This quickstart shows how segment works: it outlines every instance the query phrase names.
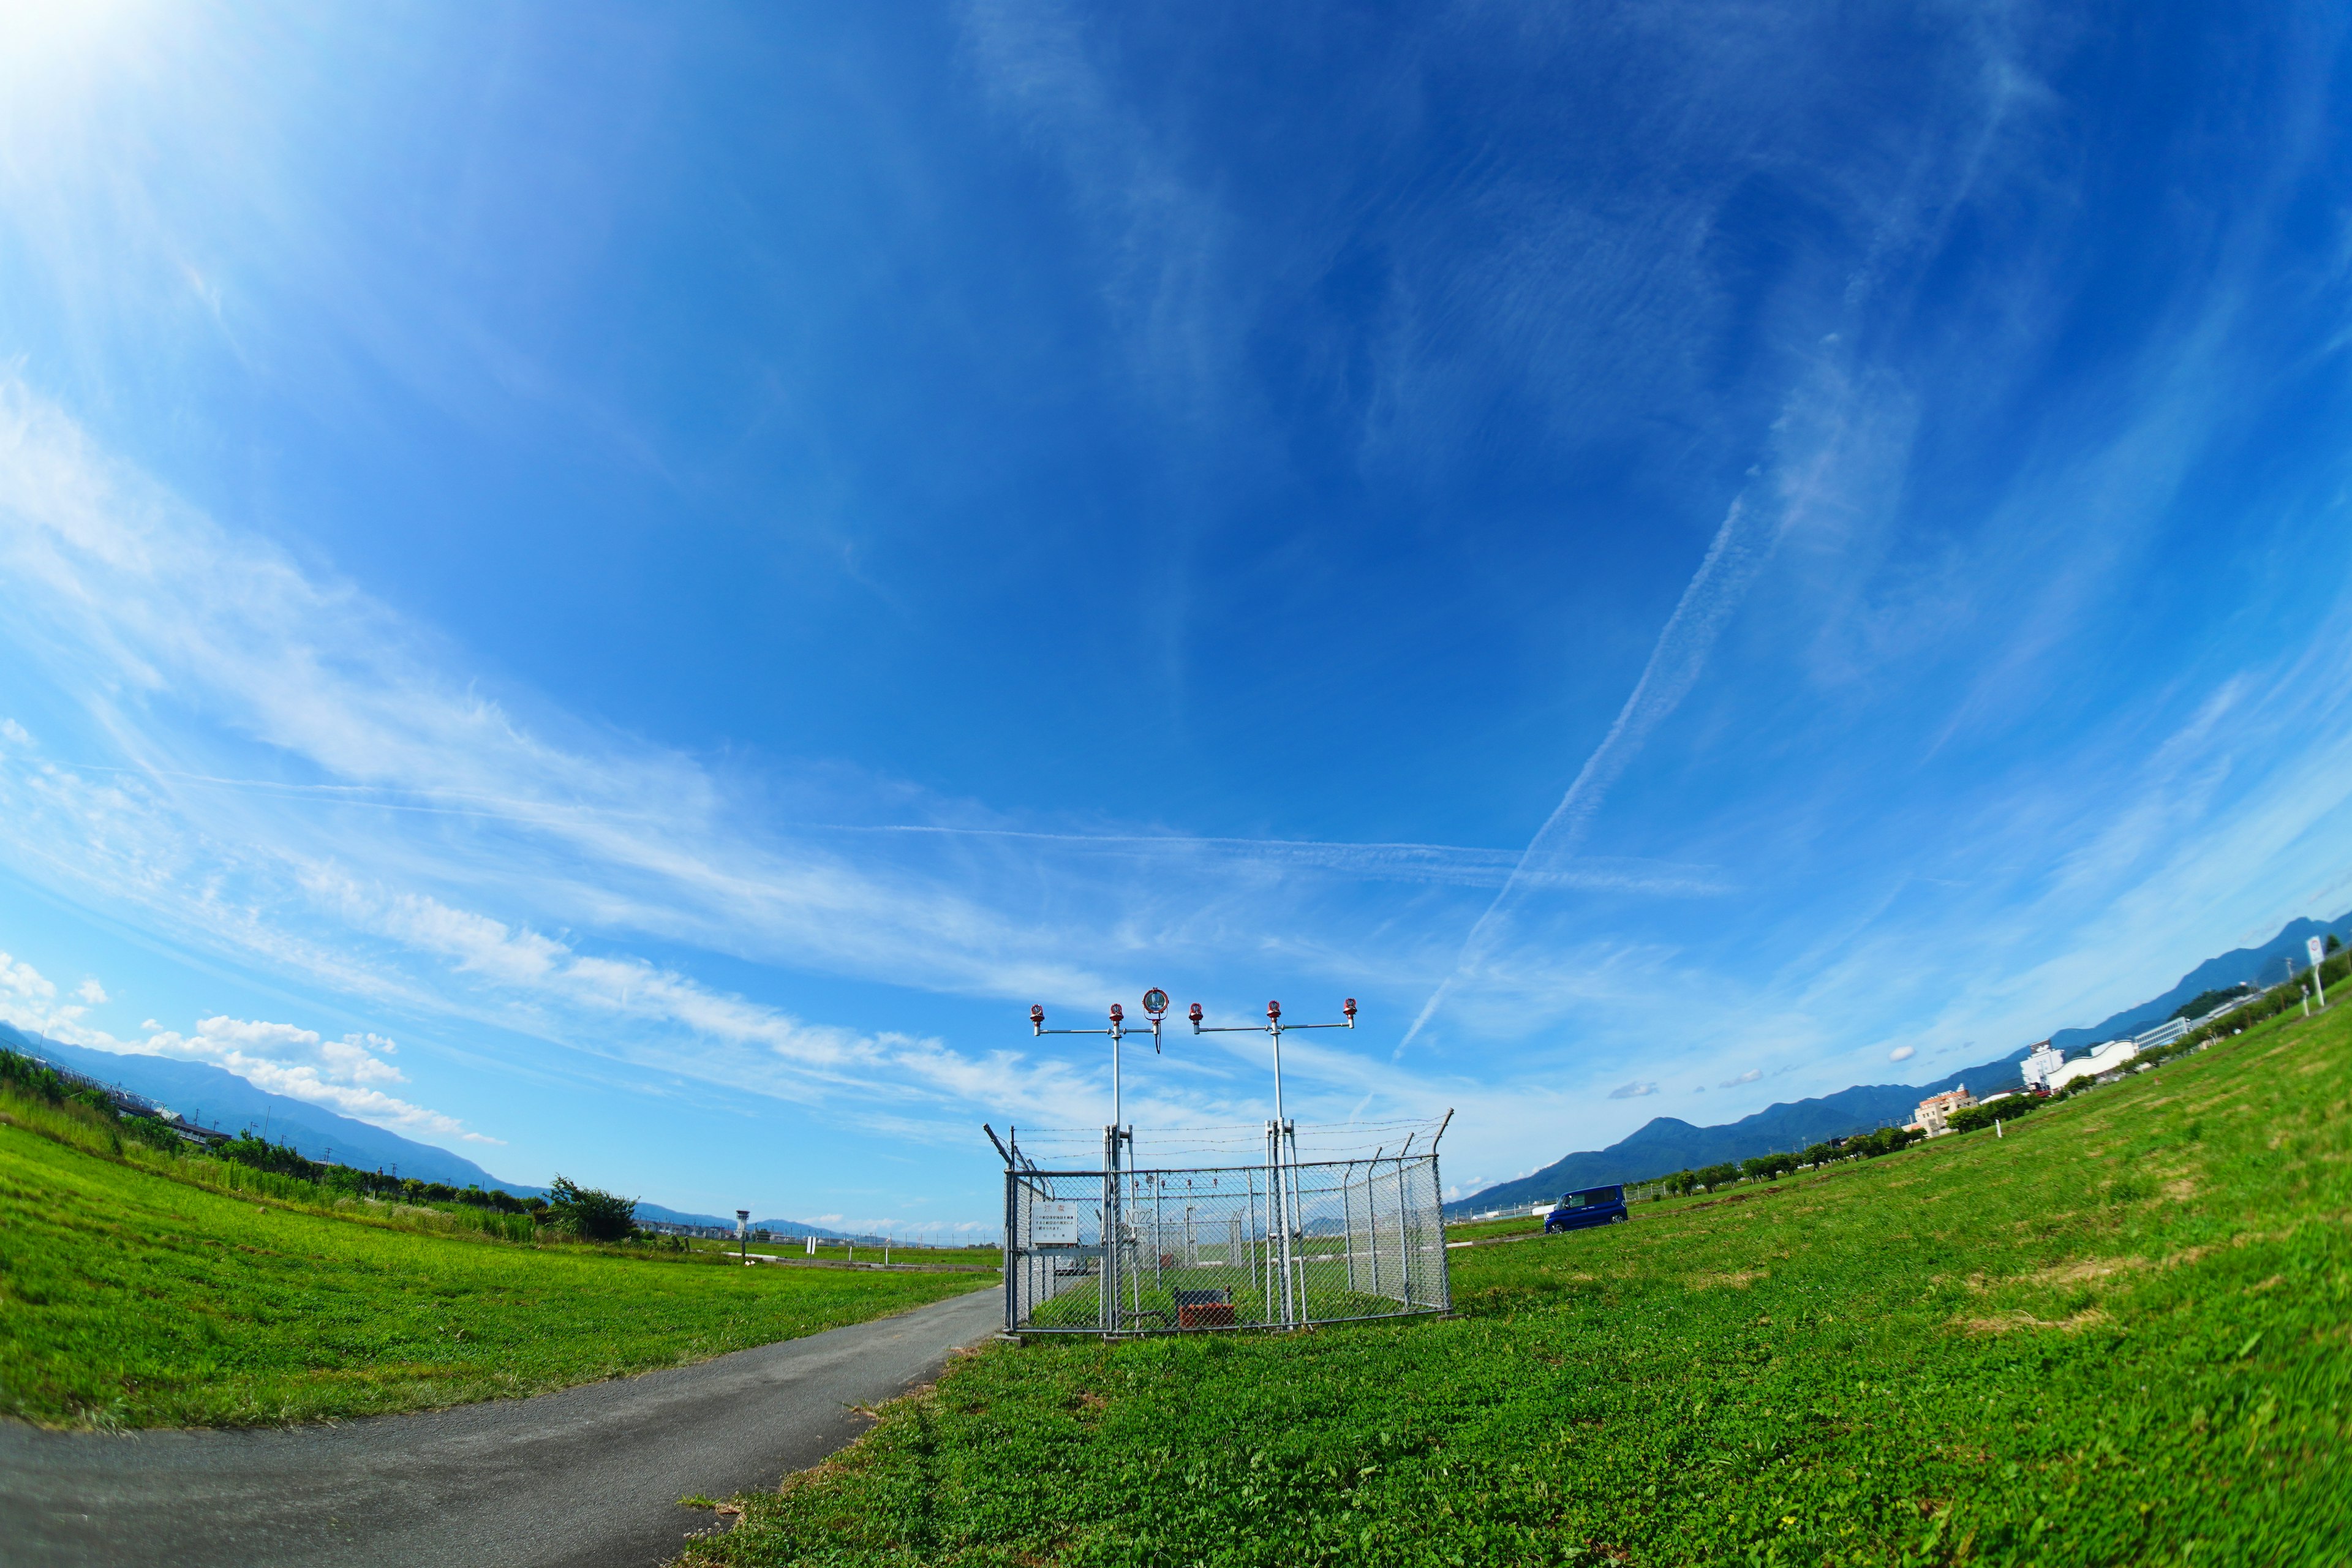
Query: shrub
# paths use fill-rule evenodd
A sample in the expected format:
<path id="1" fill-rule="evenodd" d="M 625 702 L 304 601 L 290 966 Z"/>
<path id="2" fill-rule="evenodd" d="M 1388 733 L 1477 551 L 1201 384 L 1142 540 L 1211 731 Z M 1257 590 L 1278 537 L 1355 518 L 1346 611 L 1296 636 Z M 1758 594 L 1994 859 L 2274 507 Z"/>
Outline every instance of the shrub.
<path id="1" fill-rule="evenodd" d="M 585 1240 L 612 1241 L 626 1238 L 635 1229 L 634 1215 L 636 1200 L 621 1198 L 617 1194 L 582 1186 L 558 1173 L 550 1186 L 548 1207 L 549 1221 Z"/>

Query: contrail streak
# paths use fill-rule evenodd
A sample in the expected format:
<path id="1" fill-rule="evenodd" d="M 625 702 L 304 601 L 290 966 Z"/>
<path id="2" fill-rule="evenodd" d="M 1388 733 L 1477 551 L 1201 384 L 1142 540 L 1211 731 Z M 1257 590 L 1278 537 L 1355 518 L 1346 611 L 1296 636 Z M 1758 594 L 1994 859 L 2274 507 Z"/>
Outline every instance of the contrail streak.
<path id="1" fill-rule="evenodd" d="M 1770 534 L 1750 513 L 1745 494 L 1734 500 L 1702 562 L 1664 628 L 1640 678 L 1606 734 L 1591 752 L 1560 801 L 1524 850 L 1502 887 L 1467 936 L 1452 970 L 1433 994 L 1395 1049 L 1400 1057 L 1457 986 L 1465 972 L 1485 959 L 1511 904 L 1528 884 L 1531 864 L 1561 860 L 1575 849 L 1607 793 L 1658 722 L 1670 714 L 1693 687 L 1723 626 L 1769 553 Z"/>

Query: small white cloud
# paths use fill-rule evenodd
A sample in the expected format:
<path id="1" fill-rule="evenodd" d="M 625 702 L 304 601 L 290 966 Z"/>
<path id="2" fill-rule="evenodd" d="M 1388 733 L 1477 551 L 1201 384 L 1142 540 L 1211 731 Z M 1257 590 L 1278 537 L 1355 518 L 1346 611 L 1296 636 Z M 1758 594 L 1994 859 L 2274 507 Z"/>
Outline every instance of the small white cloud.
<path id="1" fill-rule="evenodd" d="M 20 745 L 29 746 L 34 743 L 31 735 L 14 719 L 0 719 L 0 737 Z"/>
<path id="2" fill-rule="evenodd" d="M 1730 1088 L 1759 1081 L 1764 1076 L 1761 1070 L 1751 1068 L 1719 1084 L 1719 1088 Z"/>
<path id="3" fill-rule="evenodd" d="M 59 1002 L 56 986 L 29 963 L 18 961 L 0 951 L 0 1019 L 19 1028 L 49 1036 L 73 1043 L 97 1043 L 84 1038 L 87 1033 L 78 1023 L 86 1007 Z"/>
<path id="4" fill-rule="evenodd" d="M 55 986 L 29 964 L 15 961 L 6 952 L 0 952 L 0 993 L 24 1004 L 38 1005 L 53 1001 L 56 994 Z"/>
<path id="5" fill-rule="evenodd" d="M 404 1083 L 404 1074 L 384 1058 L 398 1048 L 392 1040 L 371 1033 L 355 1033 L 335 1041 L 297 1026 L 215 1016 L 200 1020 L 193 1036 L 164 1029 L 152 1017 L 142 1026 L 145 1039 L 125 1041 L 80 1022 L 86 1006 L 58 1002 L 57 987 L 32 966 L 0 952 L 0 1020 L 76 1045 L 113 1052 L 157 1056 L 207 1062 L 240 1076 L 268 1092 L 302 1100 L 377 1125 L 486 1144 L 501 1142 L 467 1130 L 457 1119 L 388 1094 L 381 1086 Z M 73 994 L 89 1005 L 109 999 L 99 981 L 88 979 Z"/>
<path id="6" fill-rule="evenodd" d="M 1904 1046 L 1893 1049 L 1889 1054 L 1889 1060 L 1895 1062 L 1905 1061 L 1912 1058 L 1916 1053 L 1915 1047 Z"/>
<path id="7" fill-rule="evenodd" d="M 1636 1080 L 1619 1087 L 1610 1092 L 1609 1098 L 1615 1100 L 1638 1098 L 1655 1094 L 1659 1092 L 1658 1085 L 1654 1082 Z"/>

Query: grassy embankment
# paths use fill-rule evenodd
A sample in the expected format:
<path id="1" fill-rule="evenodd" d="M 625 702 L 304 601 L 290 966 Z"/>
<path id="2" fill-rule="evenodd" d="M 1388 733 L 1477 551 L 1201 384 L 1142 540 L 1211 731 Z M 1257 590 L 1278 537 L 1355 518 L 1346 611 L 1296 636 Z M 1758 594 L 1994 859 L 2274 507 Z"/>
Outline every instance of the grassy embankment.
<path id="1" fill-rule="evenodd" d="M 688 1552 L 689 1563 L 2288 1563 L 2352 1561 L 2352 1005 L 2309 1022 L 2291 1016 L 2017 1122 L 1731 1194 L 1643 1205 L 1633 1224 L 1452 1252 L 1459 1319 L 1271 1336 L 1000 1345 L 962 1362 L 934 1390 L 899 1403 L 858 1447 L 772 1494 L 746 1496 L 743 1523 Z"/>
<path id="2" fill-rule="evenodd" d="M 472 1215 L 344 1199 L 341 1206 L 302 1201 L 316 1186 L 217 1163 L 111 1152 L 88 1117 L 6 1097 L 0 1123 L 0 1413 L 53 1425 L 248 1425 L 426 1408 L 544 1390 L 708 1357 L 884 1315 L 974 1289 L 981 1275 L 730 1267 L 717 1256 L 498 1239 Z"/>

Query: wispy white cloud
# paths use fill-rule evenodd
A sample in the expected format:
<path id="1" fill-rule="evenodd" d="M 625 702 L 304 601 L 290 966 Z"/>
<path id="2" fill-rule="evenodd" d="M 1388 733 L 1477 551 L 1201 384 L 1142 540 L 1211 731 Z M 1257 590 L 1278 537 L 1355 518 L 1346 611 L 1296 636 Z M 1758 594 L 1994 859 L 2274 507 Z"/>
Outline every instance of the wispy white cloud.
<path id="1" fill-rule="evenodd" d="M 600 732 L 554 711 L 529 721 L 448 668 L 454 654 L 350 586 L 321 582 L 259 542 L 233 536 L 117 461 L 19 382 L 0 386 L 0 543 L 14 637 L 78 721 L 72 743 L 108 761 L 63 762 L 19 724 L 0 756 L 0 799 L 13 824 L 5 850 L 22 868 L 101 902 L 131 903 L 188 939 L 325 984 L 353 999 L 478 1018 L 636 1064 L 791 1096 L 1036 1110 L 1089 1100 L 1097 1071 L 1017 1049 L 972 1054 L 931 1039 L 810 1024 L 784 1009 L 710 987 L 676 963 L 629 951 L 632 940 L 1019 1001 L 1117 994 L 1103 969 L 1129 952 L 1218 952 L 1266 941 L 1269 888 L 1297 910 L 1311 878 L 1334 889 L 1370 879 L 1474 887 L 1501 872 L 1499 854 L 1440 846 L 1317 844 L 898 824 L 797 831 L 761 819 L 691 759 Z M 1071 874 L 1038 913 L 976 896 L 971 868 L 875 852 L 881 840 L 979 846 L 1034 878 L 1041 853 Z M 1653 896 L 1715 896 L 1724 885 L 1711 868 L 1621 858 L 1546 865 L 1535 873 L 1558 884 Z M 1207 899 L 1203 874 L 1137 904 L 1127 864 L 1086 872 L 1103 858 L 1251 873 Z M 1425 1091 L 1407 1078 L 1354 1068 L 1340 1075 L 1351 1093 Z M 1302 930 L 1282 944 L 1344 973 L 1359 961 L 1321 955 Z"/>
<path id="2" fill-rule="evenodd" d="M 365 1031 L 331 1040 L 313 1030 L 275 1022 L 214 1016 L 199 1019 L 193 1035 L 163 1029 L 108 1048 L 207 1063 L 233 1073 L 270 1093 L 324 1106 L 343 1115 L 412 1134 L 496 1146 L 504 1141 L 468 1130 L 456 1118 L 404 1100 L 388 1092 L 384 1086 L 406 1082 L 404 1075 L 386 1058 L 397 1049 L 392 1040 Z"/>

